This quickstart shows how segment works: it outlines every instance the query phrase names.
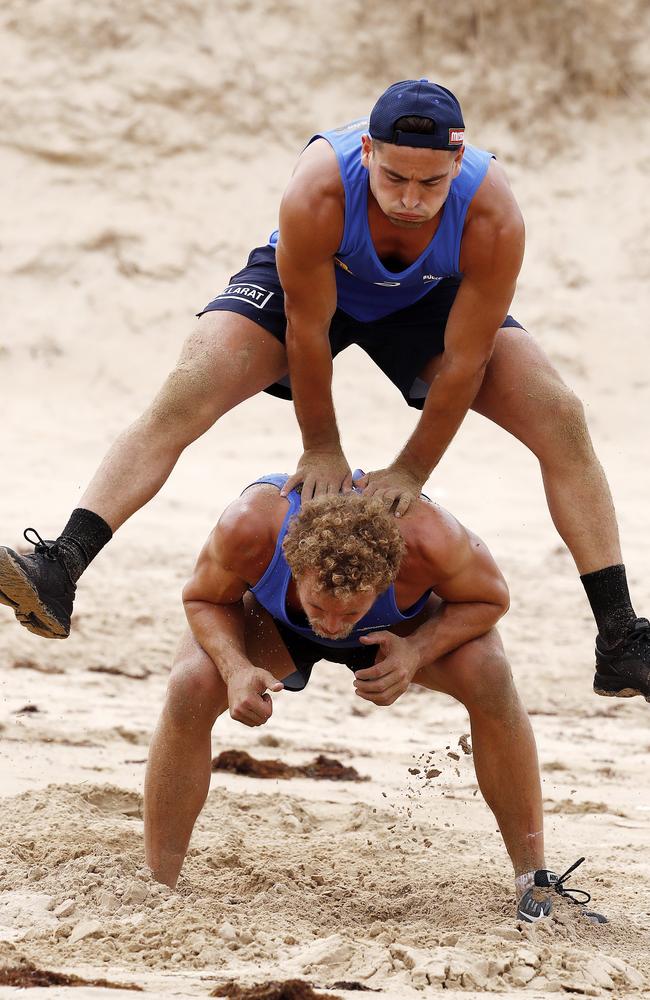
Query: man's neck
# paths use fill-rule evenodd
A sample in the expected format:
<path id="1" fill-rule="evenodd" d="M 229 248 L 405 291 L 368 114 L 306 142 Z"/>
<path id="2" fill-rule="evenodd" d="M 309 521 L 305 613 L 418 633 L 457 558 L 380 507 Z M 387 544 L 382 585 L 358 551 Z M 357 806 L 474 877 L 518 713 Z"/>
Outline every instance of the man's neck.
<path id="1" fill-rule="evenodd" d="M 368 193 L 368 221 L 370 237 L 378 257 L 386 268 L 395 273 L 404 270 L 416 261 L 432 241 L 439 227 L 444 209 L 444 205 L 433 219 L 416 229 L 401 229 L 394 225 L 381 209 L 369 188 Z"/>

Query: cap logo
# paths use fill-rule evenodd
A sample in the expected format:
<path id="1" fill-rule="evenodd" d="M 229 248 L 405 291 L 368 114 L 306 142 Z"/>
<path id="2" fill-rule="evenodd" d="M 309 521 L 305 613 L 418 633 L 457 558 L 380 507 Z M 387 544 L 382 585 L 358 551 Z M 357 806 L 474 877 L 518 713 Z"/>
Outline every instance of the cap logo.
<path id="1" fill-rule="evenodd" d="M 448 142 L 461 144 L 464 142 L 465 130 L 464 128 L 449 128 L 449 137 Z"/>

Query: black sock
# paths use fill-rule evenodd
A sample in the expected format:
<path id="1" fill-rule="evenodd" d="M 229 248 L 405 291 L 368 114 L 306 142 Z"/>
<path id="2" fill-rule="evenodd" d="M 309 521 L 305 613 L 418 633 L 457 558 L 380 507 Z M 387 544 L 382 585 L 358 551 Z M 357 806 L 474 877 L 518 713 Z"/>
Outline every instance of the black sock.
<path id="1" fill-rule="evenodd" d="M 77 508 L 72 513 L 68 522 L 57 540 L 70 575 L 75 583 L 89 564 L 111 538 L 113 533 L 111 528 L 101 516 L 87 509 Z"/>
<path id="2" fill-rule="evenodd" d="M 586 592 L 600 635 L 608 645 L 614 645 L 627 633 L 637 617 L 632 607 L 626 577 L 624 564 L 617 564 L 580 576 Z"/>

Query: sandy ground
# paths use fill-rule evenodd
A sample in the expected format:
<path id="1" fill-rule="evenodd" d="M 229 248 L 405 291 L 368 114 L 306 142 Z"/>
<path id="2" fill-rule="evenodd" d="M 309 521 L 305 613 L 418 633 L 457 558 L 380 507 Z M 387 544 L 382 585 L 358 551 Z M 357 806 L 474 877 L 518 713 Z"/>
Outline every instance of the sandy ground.
<path id="1" fill-rule="evenodd" d="M 143 866 L 141 796 L 145 760 L 173 651 L 184 624 L 179 592 L 202 542 L 228 500 L 262 472 L 292 470 L 300 448 L 291 406 L 267 396 L 247 402 L 187 452 L 159 497 L 122 530 L 82 582 L 70 640 L 48 643 L 20 630 L 6 608 L 0 616 L 0 966 L 23 956 L 39 966 L 143 985 L 150 995 L 205 996 L 219 982 L 304 977 L 321 989 L 355 981 L 392 1000 L 447 990 L 447 995 L 566 992 L 617 997 L 650 989 L 648 706 L 642 701 L 599 700 L 591 692 L 594 628 L 575 570 L 550 522 L 535 460 L 504 433 L 471 414 L 429 485 L 429 492 L 487 541 L 508 577 L 513 603 L 502 629 L 515 675 L 534 722 L 542 767 L 549 865 L 559 871 L 586 855 L 574 882 L 587 887 L 611 923 L 592 928 L 560 905 L 555 922 L 523 931 L 514 926 L 510 867 L 493 819 L 477 792 L 471 759 L 457 746 L 468 725 L 464 709 L 444 697 L 413 691 L 388 710 L 357 703 L 347 670 L 323 663 L 304 695 L 279 694 L 271 722 L 260 732 L 223 719 L 215 727 L 214 746 L 301 764 L 325 752 L 370 779 L 360 783 L 273 781 L 217 773 L 176 893 L 152 884 Z M 386 8 L 378 4 L 377 35 L 359 34 L 361 4 L 337 5 L 337 32 L 321 39 L 318 5 L 231 4 L 202 16 L 199 4 L 168 3 L 116 16 L 116 9 L 13 3 L 3 9 L 4 82 L 9 88 L 0 162 L 4 231 L 0 280 L 4 309 L 0 356 L 3 473 L 0 503 L 2 542 L 17 545 L 27 524 L 52 537 L 62 525 L 108 443 L 148 402 L 175 357 L 193 316 L 274 226 L 278 198 L 302 140 L 317 128 L 359 115 L 388 80 L 435 71 L 420 52 L 404 58 L 405 27 L 390 46 Z M 593 436 L 616 497 L 627 564 L 638 613 L 650 612 L 647 432 L 650 397 L 647 338 L 650 219 L 647 212 L 650 124 L 641 99 L 633 93 L 598 105 L 593 94 L 578 133 L 549 112 L 538 142 L 522 143 L 516 109 L 500 116 L 491 103 L 466 114 L 471 139 L 502 156 L 527 220 L 529 246 L 513 312 L 541 341 L 586 405 Z M 379 468 L 400 448 L 416 416 L 355 348 L 336 362 L 335 396 L 347 454 L 356 465 Z M 441 56 L 445 83 L 480 100 L 478 82 L 449 50 Z M 122 991 L 56 987 L 30 995 L 118 997 Z M 635 140 L 623 146 L 612 122 L 627 120 L 636 111 Z M 425 761 L 442 773 L 429 781 L 408 771 Z M 283 83 L 309 85 L 289 101 Z M 523 89 L 520 102 L 534 107 L 537 91 Z M 350 1000 L 357 991 L 333 989 Z"/>

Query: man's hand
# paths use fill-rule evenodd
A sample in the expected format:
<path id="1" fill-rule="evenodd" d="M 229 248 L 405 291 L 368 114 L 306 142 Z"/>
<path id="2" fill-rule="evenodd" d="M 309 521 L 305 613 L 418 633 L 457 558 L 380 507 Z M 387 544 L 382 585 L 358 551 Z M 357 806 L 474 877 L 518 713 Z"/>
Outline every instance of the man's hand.
<path id="1" fill-rule="evenodd" d="M 378 496 L 389 510 L 396 502 L 395 517 L 401 517 L 409 508 L 411 503 L 419 499 L 424 482 L 415 474 L 400 466 L 392 465 L 387 468 L 369 473 L 359 479 L 355 480 L 355 485 L 362 488 L 365 496 Z"/>
<path id="2" fill-rule="evenodd" d="M 251 666 L 250 669 L 239 669 L 231 677 L 227 685 L 229 712 L 232 719 L 250 727 L 256 727 L 265 724 L 272 715 L 272 700 L 266 689 L 279 693 L 283 688 L 283 684 L 274 677 L 269 671 Z"/>
<path id="3" fill-rule="evenodd" d="M 281 491 L 281 496 L 287 496 L 289 492 L 302 482 L 303 485 L 301 493 L 303 502 L 324 494 L 337 494 L 342 491 L 349 492 L 352 486 L 352 475 L 350 467 L 341 449 L 336 446 L 326 449 L 310 449 L 305 451 L 300 459 L 296 473 L 289 477 Z"/>
<path id="4" fill-rule="evenodd" d="M 357 695 L 379 706 L 388 706 L 393 704 L 408 688 L 420 665 L 418 655 L 406 639 L 387 631 L 381 631 L 360 637 L 360 642 L 367 645 L 377 644 L 379 648 L 376 655 L 375 664 L 371 667 L 356 671 L 354 683 Z"/>

